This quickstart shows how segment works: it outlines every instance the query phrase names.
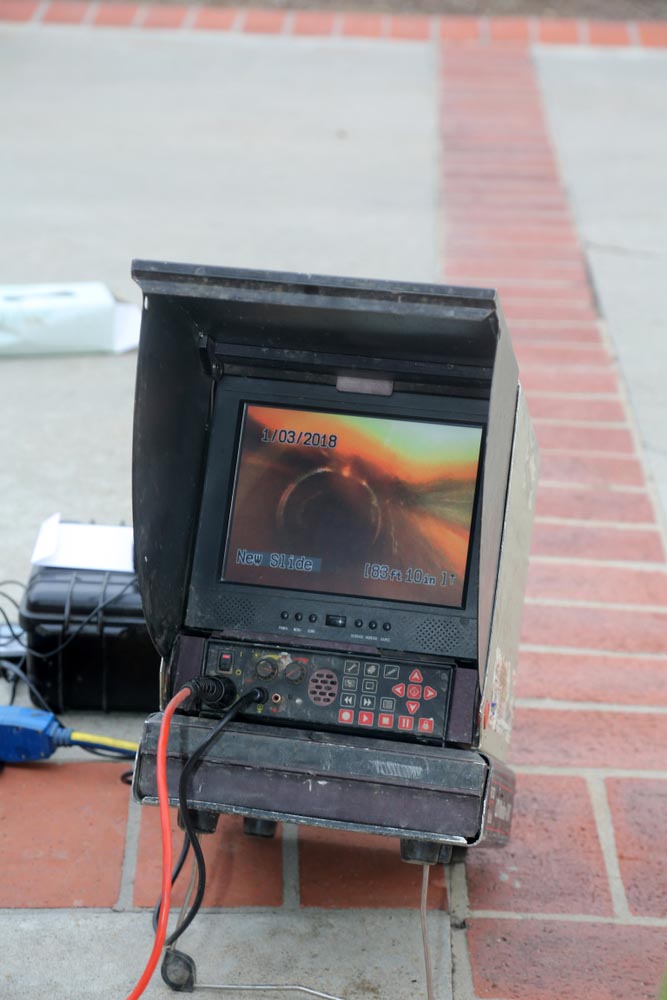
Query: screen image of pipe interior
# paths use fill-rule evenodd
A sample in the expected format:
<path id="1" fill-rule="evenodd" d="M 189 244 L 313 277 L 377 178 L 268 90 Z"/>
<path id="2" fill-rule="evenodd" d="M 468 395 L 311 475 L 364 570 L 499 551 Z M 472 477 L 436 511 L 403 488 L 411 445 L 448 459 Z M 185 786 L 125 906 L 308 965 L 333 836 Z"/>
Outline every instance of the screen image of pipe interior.
<path id="1" fill-rule="evenodd" d="M 482 427 L 248 404 L 244 409 L 235 482 L 222 574 L 226 581 L 455 607 L 463 603 L 482 437 Z"/>

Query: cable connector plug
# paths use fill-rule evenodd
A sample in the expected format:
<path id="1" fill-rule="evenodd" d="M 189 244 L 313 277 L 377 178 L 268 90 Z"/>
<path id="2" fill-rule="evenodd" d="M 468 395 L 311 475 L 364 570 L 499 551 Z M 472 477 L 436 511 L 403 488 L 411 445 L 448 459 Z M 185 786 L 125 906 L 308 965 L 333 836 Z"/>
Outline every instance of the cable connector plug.
<path id="1" fill-rule="evenodd" d="M 194 961 L 188 954 L 169 947 L 165 952 L 161 966 L 161 974 L 164 981 L 174 992 L 194 992 L 196 976 L 196 966 Z"/>
<path id="2" fill-rule="evenodd" d="M 34 708 L 18 706 L 0 706 L 0 763 L 23 763 L 50 758 L 57 748 L 79 746 L 116 754 L 120 760 L 124 757 L 134 758 L 138 748 L 138 743 L 121 739 L 79 732 L 63 726 L 52 712 Z"/>
<path id="3" fill-rule="evenodd" d="M 187 686 L 192 693 L 187 706 L 189 708 L 198 707 L 200 704 L 210 708 L 225 708 L 233 702 L 237 695 L 236 685 L 229 678 L 201 676 L 187 682 Z"/>
<path id="4" fill-rule="evenodd" d="M 20 763 L 50 758 L 59 745 L 67 745 L 65 731 L 57 720 L 54 714 L 38 709 L 16 706 L 0 706 L 0 763 Z"/>

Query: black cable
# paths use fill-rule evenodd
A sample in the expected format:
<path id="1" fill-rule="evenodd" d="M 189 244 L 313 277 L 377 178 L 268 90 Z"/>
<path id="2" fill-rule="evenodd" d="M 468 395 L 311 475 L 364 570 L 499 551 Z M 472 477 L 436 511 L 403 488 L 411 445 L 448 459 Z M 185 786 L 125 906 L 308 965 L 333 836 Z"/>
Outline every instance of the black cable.
<path id="1" fill-rule="evenodd" d="M 23 634 L 14 631 L 14 627 L 10 621 L 4 609 L 0 606 L 0 614 L 4 619 L 14 640 L 33 656 L 39 659 L 47 660 L 63 651 L 96 616 L 102 610 L 120 598 L 128 589 L 136 584 L 136 578 L 132 578 L 116 594 L 97 605 L 76 627 L 67 638 L 58 646 L 46 653 L 41 653 L 31 648 L 23 639 Z"/>
<path id="2" fill-rule="evenodd" d="M 173 887 L 181 872 L 187 858 L 190 848 L 190 840 L 189 835 L 185 833 L 181 851 L 172 872 L 171 883 Z M 153 909 L 153 929 L 156 933 L 162 901 L 161 895 Z M 167 946 L 172 942 L 168 937 L 165 943 Z"/>
<path id="3" fill-rule="evenodd" d="M 184 932 L 194 919 L 201 906 L 206 886 L 206 868 L 204 856 L 187 806 L 187 786 L 195 767 L 209 747 L 218 739 L 222 731 L 235 716 L 248 705 L 266 700 L 266 692 L 259 688 L 253 688 L 235 702 L 222 717 L 211 732 L 193 752 L 184 765 L 180 778 L 178 791 L 179 805 L 182 822 L 191 844 L 198 870 L 198 884 L 195 898 L 186 917 L 167 942 L 170 947 Z"/>
<path id="4" fill-rule="evenodd" d="M 11 579 L 8 579 L 0 581 L 0 589 L 9 586 L 17 586 L 23 593 L 26 589 L 26 585 L 19 581 Z M 7 600 L 20 612 L 20 605 L 14 598 L 3 590 L 4 591 L 0 591 L 0 597 L 3 597 Z M 8 645 L 16 640 L 10 627 L 10 636 L 6 639 L 0 640 L 0 646 Z"/>
<path id="5" fill-rule="evenodd" d="M 51 708 L 26 673 L 22 670 L 22 666 L 25 662 L 25 655 L 18 666 L 9 660 L 0 659 L 0 667 L 6 672 L 10 673 L 25 683 L 29 689 L 39 707 L 50 713 L 52 712 Z M 57 722 L 62 725 L 61 721 L 53 714 Z"/>
<path id="6" fill-rule="evenodd" d="M 18 612 L 20 609 L 20 602 L 18 601 L 5 591 L 0 589 L 0 597 L 6 600 L 15 607 Z"/>
<path id="7" fill-rule="evenodd" d="M 23 679 L 19 675 L 26 661 L 25 654 L 20 660 L 17 666 L 13 661 L 0 658 L 0 675 L 10 686 L 10 696 L 8 704 L 10 707 L 14 704 L 16 696 L 19 680 Z"/>

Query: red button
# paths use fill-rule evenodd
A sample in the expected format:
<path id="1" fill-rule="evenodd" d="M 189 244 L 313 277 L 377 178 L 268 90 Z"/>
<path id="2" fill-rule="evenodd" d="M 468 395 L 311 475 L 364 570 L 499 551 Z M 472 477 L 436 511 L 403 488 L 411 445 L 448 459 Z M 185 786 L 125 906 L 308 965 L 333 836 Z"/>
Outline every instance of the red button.
<path id="1" fill-rule="evenodd" d="M 394 716 L 391 714 L 380 714 L 378 718 L 378 726 L 384 728 L 392 728 L 394 723 Z"/>
<path id="2" fill-rule="evenodd" d="M 418 711 L 420 707 L 420 703 L 417 701 L 406 701 L 406 708 L 409 713 L 413 715 Z"/>
<path id="3" fill-rule="evenodd" d="M 347 709 L 340 709 L 338 713 L 338 719 L 339 723 L 348 724 L 352 724 L 354 720 L 354 712 Z"/>
<path id="4" fill-rule="evenodd" d="M 429 686 L 424 687 L 424 700 L 430 700 L 437 697 L 438 693 L 436 690 Z"/>
<path id="5" fill-rule="evenodd" d="M 414 727 L 414 719 L 409 716 L 399 716 L 398 721 L 398 730 L 404 730 L 411 731 Z"/>
<path id="6" fill-rule="evenodd" d="M 366 711 L 360 711 L 358 714 L 358 724 L 362 726 L 373 726 L 374 722 L 374 713 Z"/>
<path id="7" fill-rule="evenodd" d="M 407 692 L 407 696 L 412 699 L 417 699 L 421 698 L 422 694 L 422 689 L 421 685 L 413 684 L 408 685 Z"/>
<path id="8" fill-rule="evenodd" d="M 417 669 L 412 671 L 409 677 L 409 681 L 416 683 L 423 683 L 423 678 L 422 673 Z"/>
<path id="9" fill-rule="evenodd" d="M 432 733 L 434 730 L 434 719 L 430 718 L 423 718 L 418 721 L 418 731 L 426 733 Z"/>
<path id="10" fill-rule="evenodd" d="M 404 697 L 405 693 L 405 684 L 401 683 L 396 685 L 392 688 L 392 693 L 396 694 L 399 697 Z"/>

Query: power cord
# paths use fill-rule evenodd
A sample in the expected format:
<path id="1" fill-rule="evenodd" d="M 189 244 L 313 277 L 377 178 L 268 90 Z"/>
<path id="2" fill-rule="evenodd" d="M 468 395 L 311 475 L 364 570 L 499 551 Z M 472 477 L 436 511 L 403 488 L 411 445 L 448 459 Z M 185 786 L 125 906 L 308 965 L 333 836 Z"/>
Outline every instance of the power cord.
<path id="1" fill-rule="evenodd" d="M 154 945 L 142 975 L 126 1000 L 137 1000 L 144 992 L 154 972 L 167 938 L 167 929 L 171 903 L 173 850 L 172 846 L 167 778 L 167 750 L 170 727 L 175 711 L 191 698 L 203 700 L 209 705 L 224 707 L 236 693 L 232 682 L 222 678 L 197 678 L 186 685 L 170 700 L 164 711 L 158 742 L 156 769 L 163 853 L 162 860 L 162 889 Z M 230 706 L 213 729 L 186 761 L 179 782 L 179 803 L 182 821 L 195 857 L 198 875 L 197 893 L 191 907 L 170 938 L 169 954 L 182 955 L 171 947 L 190 924 L 201 906 L 206 884 L 206 870 L 205 861 L 187 805 L 187 785 L 194 769 L 208 748 L 217 740 L 225 726 L 248 705 L 267 701 L 267 693 L 263 688 L 254 687 Z"/>
<path id="2" fill-rule="evenodd" d="M 183 843 L 180 854 L 172 873 L 171 884 L 174 886 L 182 870 L 190 850 L 190 840 L 189 835 L 185 832 Z M 160 898 L 155 905 L 153 913 L 153 931 L 157 931 L 158 922 L 162 900 Z M 167 939 L 167 945 L 170 945 L 170 939 Z"/>

